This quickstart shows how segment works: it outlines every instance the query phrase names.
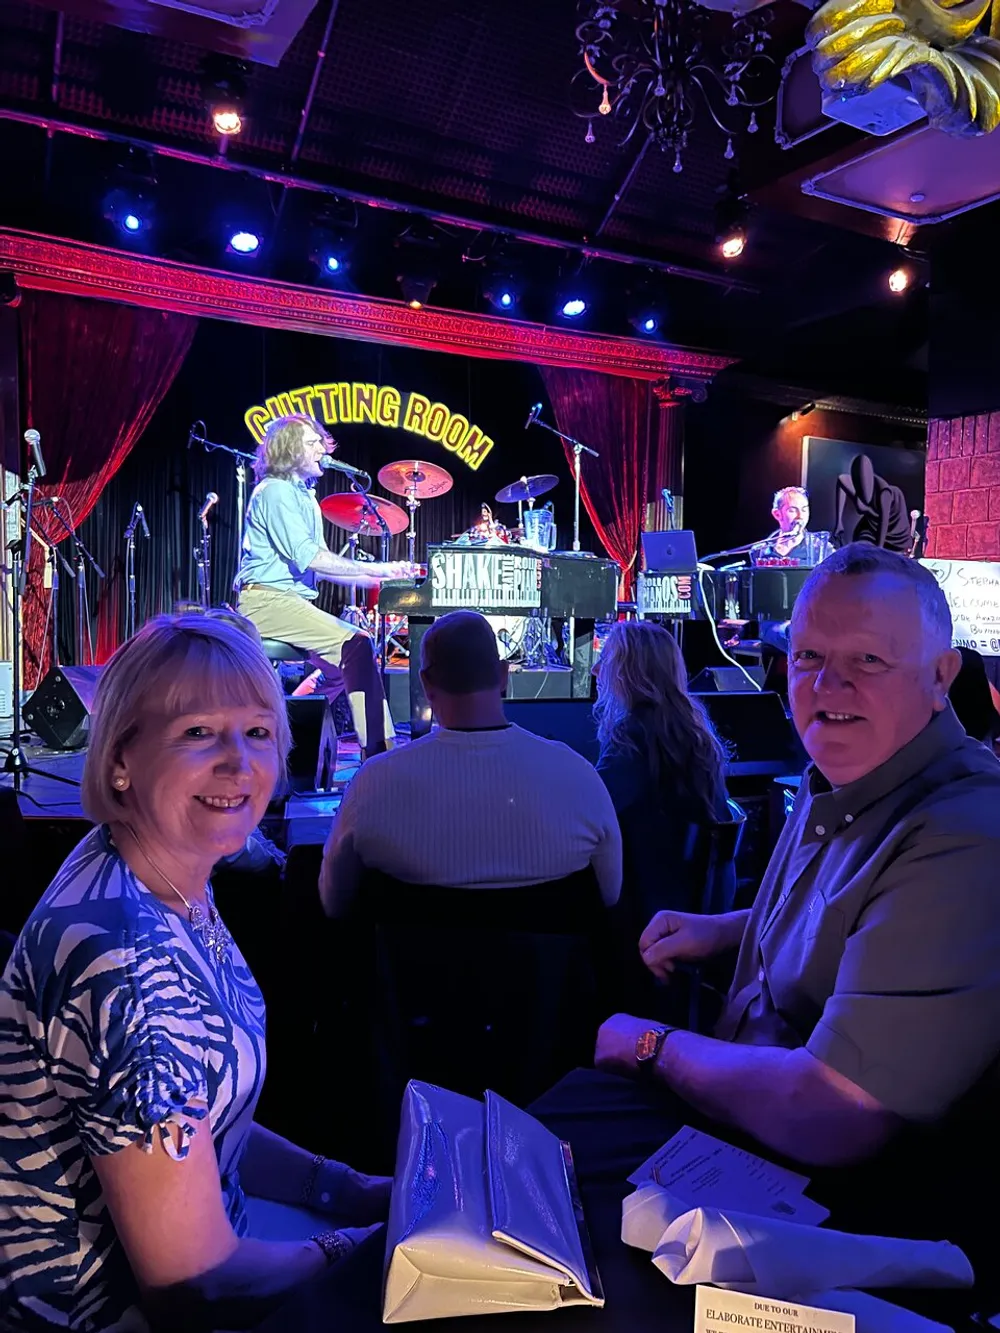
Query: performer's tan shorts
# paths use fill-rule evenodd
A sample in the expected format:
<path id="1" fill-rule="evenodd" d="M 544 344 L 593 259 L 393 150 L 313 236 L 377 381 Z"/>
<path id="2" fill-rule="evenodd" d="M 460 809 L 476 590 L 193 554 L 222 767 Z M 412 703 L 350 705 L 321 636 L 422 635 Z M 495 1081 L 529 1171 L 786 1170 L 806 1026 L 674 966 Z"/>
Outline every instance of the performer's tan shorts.
<path id="1" fill-rule="evenodd" d="M 359 632 L 357 628 L 320 609 L 311 601 L 294 593 L 251 585 L 239 590 L 238 611 L 251 620 L 263 637 L 288 643 L 335 666 L 340 666 L 342 646 Z"/>

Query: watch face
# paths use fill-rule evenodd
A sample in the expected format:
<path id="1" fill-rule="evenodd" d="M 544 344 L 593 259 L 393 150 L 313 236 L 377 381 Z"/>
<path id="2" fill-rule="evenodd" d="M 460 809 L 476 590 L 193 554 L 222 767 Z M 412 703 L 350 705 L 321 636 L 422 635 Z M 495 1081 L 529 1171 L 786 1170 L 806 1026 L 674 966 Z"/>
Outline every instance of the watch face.
<path id="1" fill-rule="evenodd" d="M 654 1059 L 658 1052 L 664 1031 L 661 1027 L 648 1030 L 641 1034 L 636 1043 L 636 1060 L 641 1063 Z"/>

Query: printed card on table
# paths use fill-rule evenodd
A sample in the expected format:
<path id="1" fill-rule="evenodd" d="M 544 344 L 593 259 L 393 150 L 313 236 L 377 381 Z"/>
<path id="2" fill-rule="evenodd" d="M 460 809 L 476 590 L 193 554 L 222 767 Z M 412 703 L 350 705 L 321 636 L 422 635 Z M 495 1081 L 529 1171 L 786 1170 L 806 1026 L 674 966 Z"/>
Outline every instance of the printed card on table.
<path id="1" fill-rule="evenodd" d="M 806 1225 L 817 1225 L 829 1216 L 829 1211 L 802 1193 L 810 1182 L 808 1177 L 731 1145 L 692 1127 L 685 1127 L 627 1178 L 635 1187 L 652 1181 L 689 1206 L 725 1208 L 758 1216 L 769 1216 Z"/>
<path id="2" fill-rule="evenodd" d="M 777 1301 L 700 1284 L 696 1290 L 695 1333 L 733 1333 L 736 1329 L 748 1333 L 855 1333 L 855 1316 L 850 1314 L 811 1307 L 796 1301 Z"/>

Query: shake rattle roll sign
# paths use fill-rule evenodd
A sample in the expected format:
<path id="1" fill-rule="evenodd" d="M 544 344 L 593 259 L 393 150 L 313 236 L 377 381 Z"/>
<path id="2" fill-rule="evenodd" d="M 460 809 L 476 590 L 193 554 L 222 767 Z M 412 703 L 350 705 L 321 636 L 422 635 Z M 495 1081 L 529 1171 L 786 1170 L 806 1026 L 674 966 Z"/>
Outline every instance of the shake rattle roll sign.
<path id="1" fill-rule="evenodd" d="M 268 398 L 263 406 L 253 406 L 245 413 L 245 422 L 254 439 L 260 444 L 269 423 L 278 417 L 295 413 L 306 414 L 330 427 L 342 424 L 368 424 L 402 430 L 439 444 L 476 472 L 493 447 L 494 441 L 466 417 L 416 392 L 403 392 L 392 386 L 358 382 L 341 382 L 306 386 Z"/>

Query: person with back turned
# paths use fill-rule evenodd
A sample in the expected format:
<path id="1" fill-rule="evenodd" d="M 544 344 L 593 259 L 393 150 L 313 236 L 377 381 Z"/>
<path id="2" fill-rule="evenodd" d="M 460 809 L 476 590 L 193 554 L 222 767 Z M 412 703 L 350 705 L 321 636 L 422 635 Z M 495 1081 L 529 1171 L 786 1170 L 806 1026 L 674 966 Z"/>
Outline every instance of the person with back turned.
<path id="1" fill-rule="evenodd" d="M 248 505 L 242 545 L 242 557 L 236 581 L 239 612 L 253 622 L 263 637 L 285 642 L 301 650 L 312 664 L 328 673 L 341 673 L 363 757 L 385 750 L 394 732 L 369 635 L 317 607 L 317 582 L 323 578 L 347 585 L 410 577 L 414 571 L 408 564 L 356 563 L 330 552 L 324 538 L 322 516 L 313 488 L 336 445 L 329 434 L 307 415 L 290 415 L 271 421 L 258 450 L 254 467 L 257 483 Z"/>
<path id="2" fill-rule="evenodd" d="M 326 845 L 320 881 L 321 898 L 328 914 L 343 917 L 354 905 L 365 869 L 377 870 L 410 884 L 471 889 L 515 888 L 560 879 L 592 866 L 605 904 L 616 903 L 621 887 L 621 839 L 613 805 L 601 778 L 585 759 L 561 743 L 545 739 L 507 722 L 502 705 L 508 666 L 499 660 L 496 637 L 488 622 L 475 611 L 455 611 L 435 620 L 422 641 L 421 678 L 439 726 L 429 735 L 367 763 L 348 788 Z"/>

